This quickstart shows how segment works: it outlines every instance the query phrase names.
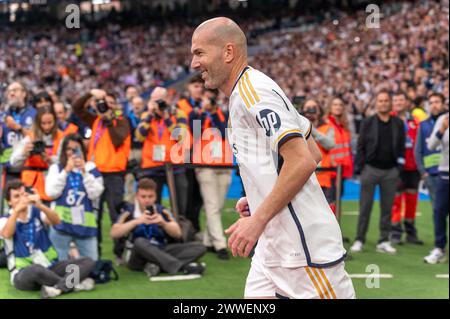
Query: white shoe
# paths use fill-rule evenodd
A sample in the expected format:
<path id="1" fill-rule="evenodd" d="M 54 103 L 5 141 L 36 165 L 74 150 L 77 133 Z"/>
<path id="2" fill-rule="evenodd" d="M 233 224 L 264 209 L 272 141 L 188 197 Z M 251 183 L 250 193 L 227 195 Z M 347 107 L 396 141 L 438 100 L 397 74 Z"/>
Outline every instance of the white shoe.
<path id="1" fill-rule="evenodd" d="M 376 251 L 378 252 L 392 254 L 396 254 L 397 250 L 393 247 L 389 241 L 386 241 L 381 243 L 376 246 Z"/>
<path id="2" fill-rule="evenodd" d="M 358 240 L 356 240 L 353 244 L 350 249 L 350 251 L 356 253 L 361 252 L 363 248 L 363 244 L 362 241 Z"/>
<path id="3" fill-rule="evenodd" d="M 433 264 L 442 263 L 446 261 L 445 251 L 439 248 L 434 248 L 430 253 L 428 256 L 424 257 L 424 262 L 429 264 Z"/>
<path id="4" fill-rule="evenodd" d="M 95 281 L 91 278 L 86 278 L 80 283 L 76 285 L 75 284 L 74 291 L 78 292 L 79 291 L 89 291 L 94 289 L 95 285 Z"/>
<path id="5" fill-rule="evenodd" d="M 43 285 L 41 288 L 41 298 L 45 299 L 52 298 L 56 297 L 62 294 L 62 290 L 58 289 L 54 287 L 48 286 Z"/>

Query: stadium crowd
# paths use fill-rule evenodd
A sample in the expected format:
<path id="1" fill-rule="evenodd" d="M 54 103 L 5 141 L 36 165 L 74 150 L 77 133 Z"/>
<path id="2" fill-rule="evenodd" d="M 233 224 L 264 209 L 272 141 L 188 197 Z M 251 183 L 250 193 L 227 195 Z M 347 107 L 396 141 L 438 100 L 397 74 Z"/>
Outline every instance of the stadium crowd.
<path id="1" fill-rule="evenodd" d="M 75 290 L 91 290 L 94 282 L 89 276 L 102 256 L 102 215 L 106 204 L 112 224 L 109 234 L 114 240 L 113 250 L 117 264 L 154 276 L 161 271 L 167 273 L 203 274 L 205 265 L 196 261 L 209 250 L 223 260 L 229 259 L 220 218 L 231 181 L 233 160 L 225 136 L 228 119 L 227 100 L 217 91 L 204 88 L 202 78 L 189 73 L 191 27 L 175 23 L 167 27 L 127 27 L 110 25 L 92 32 L 59 30 L 8 32 L 0 33 L 0 79 L 3 83 L 0 120 L 2 183 L 5 217 L 0 218 L 0 234 L 12 259 L 11 280 L 16 289 L 29 290 L 41 288 L 44 298 Z M 340 13 L 339 18 L 301 27 L 277 28 L 270 32 L 254 32 L 271 26 L 271 19 L 244 24 L 256 54 L 251 57 L 250 65 L 275 79 L 297 108 L 313 125 L 313 134 L 323 153 L 322 168 L 342 167 L 342 179 L 360 178 L 361 183 L 360 213 L 356 238 L 349 251 L 356 253 L 363 249 L 376 185 L 381 189 L 380 237 L 376 250 L 395 255 L 398 244 L 407 243 L 423 245 L 415 225 L 419 183 L 423 179 L 430 194 L 434 212 L 435 246 L 424 261 L 432 264 L 445 260 L 448 207 L 448 14 L 435 2 L 403 3 L 400 9 L 383 18 L 378 29 L 366 28 L 364 15 Z M 332 171 L 320 171 L 317 177 L 334 212 L 337 175 Z M 81 270 L 81 284 L 67 288 L 64 270 L 70 260 L 76 260 Z M 177 194 L 170 211 L 162 205 L 162 189 L 165 184 Z M 172 82 L 188 77 L 184 89 L 164 88 Z M 201 233 L 199 219 L 202 206 L 206 215 L 205 228 Z M 210 133 L 210 143 L 201 142 L 204 131 Z M 167 176 L 167 163 L 173 164 L 173 175 Z"/>

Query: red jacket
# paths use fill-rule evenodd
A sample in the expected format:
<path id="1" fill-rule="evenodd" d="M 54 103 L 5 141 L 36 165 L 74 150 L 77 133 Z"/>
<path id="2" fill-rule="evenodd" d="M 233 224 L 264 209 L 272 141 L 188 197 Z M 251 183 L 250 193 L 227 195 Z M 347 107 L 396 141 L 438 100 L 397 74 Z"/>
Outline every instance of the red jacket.
<path id="1" fill-rule="evenodd" d="M 417 171 L 417 166 L 414 155 L 414 149 L 416 144 L 417 130 L 418 130 L 420 121 L 413 116 L 408 112 L 404 121 L 405 133 L 405 163 L 403 169 L 409 171 Z M 398 116 L 396 112 L 392 112 L 392 115 Z"/>

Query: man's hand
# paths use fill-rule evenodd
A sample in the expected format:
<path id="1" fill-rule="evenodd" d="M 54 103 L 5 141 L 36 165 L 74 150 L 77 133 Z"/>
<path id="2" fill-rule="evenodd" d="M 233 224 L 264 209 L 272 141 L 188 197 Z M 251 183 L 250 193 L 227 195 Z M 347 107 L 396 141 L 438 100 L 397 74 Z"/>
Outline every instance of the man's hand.
<path id="1" fill-rule="evenodd" d="M 439 130 L 441 134 L 444 134 L 447 129 L 448 129 L 449 125 L 449 114 L 446 114 L 441 124 L 441 126 Z"/>
<path id="2" fill-rule="evenodd" d="M 93 95 L 95 99 L 105 99 L 107 94 L 106 91 L 99 89 L 92 89 L 90 92 L 91 95 Z"/>
<path id="3" fill-rule="evenodd" d="M 74 166 L 75 168 L 74 157 L 72 156 L 67 159 L 66 167 L 64 168 L 67 173 L 68 173 L 73 170 Z"/>
<path id="4" fill-rule="evenodd" d="M 238 255 L 242 257 L 247 257 L 250 253 L 256 243 L 263 232 L 266 225 L 266 223 L 259 219 L 256 214 L 246 218 L 242 218 L 240 219 L 227 229 L 225 231 L 226 234 L 232 234 L 228 240 L 228 245 L 230 248 L 234 257 Z"/>
<path id="5" fill-rule="evenodd" d="M 235 209 L 240 215 L 241 218 L 248 217 L 250 216 L 250 211 L 247 199 L 246 197 L 241 197 L 236 204 Z"/>

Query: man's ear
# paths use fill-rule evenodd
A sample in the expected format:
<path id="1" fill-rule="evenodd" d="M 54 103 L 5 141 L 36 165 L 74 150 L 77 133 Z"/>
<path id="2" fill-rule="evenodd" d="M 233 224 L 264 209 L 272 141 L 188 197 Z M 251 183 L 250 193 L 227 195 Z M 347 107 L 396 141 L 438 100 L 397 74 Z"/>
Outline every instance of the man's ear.
<path id="1" fill-rule="evenodd" d="M 227 63 L 231 63 L 234 59 L 236 54 L 236 50 L 235 46 L 231 43 L 227 43 L 225 46 L 224 52 L 225 58 L 225 62 Z"/>

